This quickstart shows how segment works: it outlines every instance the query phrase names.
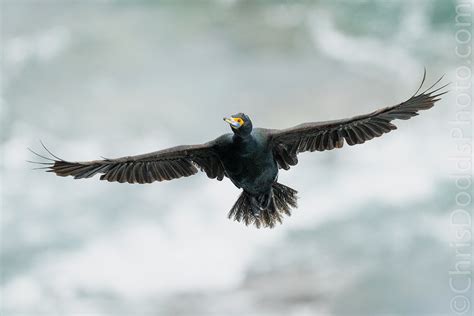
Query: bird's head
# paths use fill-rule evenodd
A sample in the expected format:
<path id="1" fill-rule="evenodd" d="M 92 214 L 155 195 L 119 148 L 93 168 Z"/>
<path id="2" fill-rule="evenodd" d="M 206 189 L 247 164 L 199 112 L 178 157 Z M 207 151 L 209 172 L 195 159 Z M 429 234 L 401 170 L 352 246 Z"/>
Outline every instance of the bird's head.
<path id="1" fill-rule="evenodd" d="M 238 114 L 233 115 L 230 117 L 225 117 L 224 120 L 226 122 L 230 125 L 233 132 L 237 135 L 243 137 L 250 135 L 251 132 L 253 127 L 250 119 L 246 114 L 242 113 L 238 113 Z"/>

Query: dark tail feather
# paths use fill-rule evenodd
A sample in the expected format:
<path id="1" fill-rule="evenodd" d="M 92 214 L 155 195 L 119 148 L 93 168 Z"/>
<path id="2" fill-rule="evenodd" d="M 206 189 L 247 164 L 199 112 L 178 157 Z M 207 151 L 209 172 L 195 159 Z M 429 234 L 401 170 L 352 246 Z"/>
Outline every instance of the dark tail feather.
<path id="1" fill-rule="evenodd" d="M 256 203 L 252 203 L 252 199 L 256 198 L 246 192 L 242 192 L 239 198 L 232 208 L 228 215 L 229 219 L 233 219 L 239 222 L 243 222 L 247 225 L 254 224 L 257 228 L 266 227 L 273 228 L 277 222 L 281 224 L 282 223 L 283 215 L 291 216 L 291 208 L 297 208 L 297 191 L 279 183 L 275 183 L 272 187 L 272 198 L 267 208 L 263 210 L 255 209 L 254 210 Z"/>

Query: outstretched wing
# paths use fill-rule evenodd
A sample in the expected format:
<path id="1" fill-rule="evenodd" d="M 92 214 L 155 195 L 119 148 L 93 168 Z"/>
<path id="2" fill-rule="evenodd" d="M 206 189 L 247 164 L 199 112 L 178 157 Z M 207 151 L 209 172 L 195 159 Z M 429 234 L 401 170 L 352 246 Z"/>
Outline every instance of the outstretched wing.
<path id="1" fill-rule="evenodd" d="M 220 160 L 214 149 L 214 142 L 210 142 L 202 145 L 180 146 L 137 156 L 130 156 L 114 159 L 105 159 L 92 161 L 78 162 L 70 162 L 59 158 L 53 154 L 43 145 L 45 149 L 53 157 L 50 158 L 40 155 L 32 151 L 36 155 L 49 161 L 40 163 L 47 172 L 52 172 L 59 176 L 71 176 L 77 179 L 89 178 L 97 174 L 102 174 L 100 179 L 111 182 L 130 183 L 151 183 L 155 181 L 171 180 L 196 174 L 200 169 L 205 172 L 209 178 L 215 178 L 220 181 L 224 178 L 224 169 Z"/>
<path id="2" fill-rule="evenodd" d="M 268 137 L 272 142 L 274 154 L 280 168 L 287 170 L 292 166 L 297 164 L 297 154 L 301 152 L 325 151 L 343 147 L 344 141 L 351 145 L 361 144 L 367 141 L 396 129 L 398 128 L 390 122 L 397 119 L 406 120 L 418 115 L 418 111 L 429 109 L 434 106 L 435 102 L 439 101 L 441 96 L 447 92 L 438 92 L 449 84 L 436 88 L 434 87 L 441 81 L 442 77 L 434 84 L 423 92 L 418 93 L 423 86 L 426 76 L 426 70 L 425 70 L 422 82 L 419 88 L 411 98 L 397 105 L 380 109 L 369 114 L 357 116 L 352 118 L 332 121 L 308 123 L 301 124 L 292 128 L 280 130 L 268 130 Z"/>

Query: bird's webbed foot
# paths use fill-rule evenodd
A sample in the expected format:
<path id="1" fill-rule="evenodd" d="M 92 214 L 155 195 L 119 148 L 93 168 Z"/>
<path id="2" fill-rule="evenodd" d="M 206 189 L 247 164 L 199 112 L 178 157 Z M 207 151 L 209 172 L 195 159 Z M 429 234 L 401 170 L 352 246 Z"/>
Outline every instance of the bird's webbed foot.
<path id="1" fill-rule="evenodd" d="M 253 216 L 259 218 L 261 216 L 261 212 L 262 210 L 260 206 L 259 205 L 258 201 L 254 198 L 252 198 L 251 201 L 251 211 Z"/>

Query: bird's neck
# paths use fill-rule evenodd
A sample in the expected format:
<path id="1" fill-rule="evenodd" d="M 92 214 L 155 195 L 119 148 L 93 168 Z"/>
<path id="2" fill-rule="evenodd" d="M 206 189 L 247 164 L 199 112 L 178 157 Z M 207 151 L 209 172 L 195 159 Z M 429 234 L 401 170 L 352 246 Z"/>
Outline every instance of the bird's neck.
<path id="1" fill-rule="evenodd" d="M 246 143 L 252 140 L 253 138 L 252 133 L 244 135 L 234 134 L 233 139 L 234 142 L 237 143 Z"/>

